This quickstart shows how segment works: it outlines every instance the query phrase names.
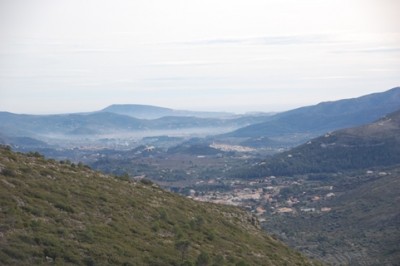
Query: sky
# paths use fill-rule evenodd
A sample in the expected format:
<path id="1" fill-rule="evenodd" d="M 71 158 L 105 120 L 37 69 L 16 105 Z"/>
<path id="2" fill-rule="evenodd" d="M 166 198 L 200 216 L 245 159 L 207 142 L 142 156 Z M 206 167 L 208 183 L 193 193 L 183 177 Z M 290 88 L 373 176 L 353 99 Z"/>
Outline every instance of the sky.
<path id="1" fill-rule="evenodd" d="M 95 111 L 112 104 L 146 104 L 188 110 L 225 111 L 240 113 L 256 111 L 268 112 L 289 110 L 297 107 L 384 91 L 400 85 L 400 1 L 395 0 L 135 0 L 0 0 L 0 110 L 18 113 L 41 114 Z"/>

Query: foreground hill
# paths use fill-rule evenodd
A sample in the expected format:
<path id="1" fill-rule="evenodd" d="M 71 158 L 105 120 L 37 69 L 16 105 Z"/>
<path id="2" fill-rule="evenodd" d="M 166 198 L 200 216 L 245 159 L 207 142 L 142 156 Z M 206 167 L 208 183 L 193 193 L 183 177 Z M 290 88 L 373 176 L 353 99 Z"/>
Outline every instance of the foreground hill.
<path id="1" fill-rule="evenodd" d="M 33 153 L 26 155 L 13 152 L 6 148 L 0 147 L 0 200 L 1 204 L 0 219 L 0 265 L 38 265 L 52 263 L 67 265 L 180 265 L 191 265 L 195 263 L 199 265 L 312 265 L 305 258 L 260 231 L 256 219 L 240 209 L 232 207 L 196 202 L 162 190 L 148 181 L 134 182 L 101 174 L 81 165 L 75 165 L 68 162 L 59 163 L 53 160 L 47 160 L 37 153 Z"/>
<path id="2" fill-rule="evenodd" d="M 222 136 L 226 137 L 247 138 L 273 137 L 281 139 L 283 137 L 296 139 L 298 143 L 327 132 L 343 128 L 352 127 L 372 122 L 387 114 L 400 109 L 400 86 L 384 92 L 366 95 L 358 98 L 341 100 L 330 102 L 325 102 L 312 106 L 303 107 L 271 116 L 268 121 L 242 128 Z"/>
<path id="3" fill-rule="evenodd" d="M 345 170 L 351 170 L 390 166 L 400 163 L 400 111 L 396 111 L 373 123 L 362 126 L 336 131 L 315 139 L 281 154 L 275 156 L 266 162 L 255 171 L 262 175 L 286 175 L 310 173 L 337 172 Z"/>

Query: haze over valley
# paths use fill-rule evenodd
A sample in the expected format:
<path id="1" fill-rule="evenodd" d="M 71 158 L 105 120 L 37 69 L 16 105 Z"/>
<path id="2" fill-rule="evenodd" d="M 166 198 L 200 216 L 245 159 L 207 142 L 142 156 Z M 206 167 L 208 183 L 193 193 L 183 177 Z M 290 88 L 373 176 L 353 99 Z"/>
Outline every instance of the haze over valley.
<path id="1" fill-rule="evenodd" d="M 400 0 L 205 0 L 201 1 L 181 0 L 84 0 L 0 0 L 0 265 L 120 265 L 227 266 L 335 265 L 398 266 L 400 261 L 400 27 L 398 12 Z"/>

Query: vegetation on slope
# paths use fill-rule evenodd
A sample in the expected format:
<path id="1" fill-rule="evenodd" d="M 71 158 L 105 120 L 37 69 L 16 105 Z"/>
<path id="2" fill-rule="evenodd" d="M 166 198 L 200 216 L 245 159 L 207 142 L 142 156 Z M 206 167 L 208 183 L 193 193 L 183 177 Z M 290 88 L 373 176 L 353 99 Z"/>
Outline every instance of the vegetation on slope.
<path id="1" fill-rule="evenodd" d="M 353 170 L 378 167 L 383 167 L 400 164 L 400 110 L 373 123 L 358 127 L 341 130 L 333 132 L 312 140 L 307 143 L 275 156 L 258 166 L 248 171 L 244 171 L 245 176 L 286 175 L 290 175 L 310 173 L 332 173 L 347 170 Z"/>
<path id="2" fill-rule="evenodd" d="M 287 243 L 305 253 L 330 263 L 341 265 L 397 265 L 400 258 L 400 251 L 398 247 L 400 242 L 400 211 L 399 207 L 400 171 L 400 110 L 373 123 L 358 127 L 333 132 L 312 140 L 305 144 L 271 158 L 252 168 L 252 172 L 246 173 L 249 177 L 282 176 L 288 180 L 297 180 L 292 185 L 280 190 L 283 205 L 286 200 L 302 201 L 295 204 L 294 212 L 287 214 L 278 214 L 266 220 L 264 227 L 270 232 L 276 233 Z"/>
<path id="3" fill-rule="evenodd" d="M 311 265 L 308 260 L 277 241 L 261 232 L 254 218 L 242 210 L 232 207 L 196 202 L 162 190 L 148 181 L 135 182 L 105 175 L 91 170 L 85 166 L 45 159 L 40 154 L 32 153 L 27 155 L 15 153 L 2 146 L 0 152 L 0 265 L 39 265 L 51 262 L 64 265 L 224 265 Z"/>
<path id="4" fill-rule="evenodd" d="M 311 180 L 303 182 L 297 193 L 294 188 L 286 197 L 299 198 L 303 195 L 320 195 L 322 199 L 310 201 L 307 206 L 308 210 L 315 209 L 315 211 L 304 212 L 300 211 L 292 214 L 278 214 L 268 219 L 263 225 L 265 229 L 278 235 L 288 244 L 313 257 L 334 265 L 397 265 L 400 260 L 400 196 L 399 192 L 400 186 L 400 165 L 393 167 L 376 169 L 376 171 L 348 172 L 340 174 L 325 175 L 326 179 L 319 181 Z M 332 197 L 324 197 L 321 188 L 330 186 L 334 189 L 330 191 Z M 323 212 L 319 211 L 323 206 L 327 211 Z"/>

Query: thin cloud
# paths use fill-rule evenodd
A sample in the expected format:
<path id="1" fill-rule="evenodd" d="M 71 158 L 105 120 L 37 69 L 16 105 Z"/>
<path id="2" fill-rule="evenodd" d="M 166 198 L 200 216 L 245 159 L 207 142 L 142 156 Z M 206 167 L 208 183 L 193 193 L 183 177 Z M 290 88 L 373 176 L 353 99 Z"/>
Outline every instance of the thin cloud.
<path id="1" fill-rule="evenodd" d="M 66 50 L 63 52 L 68 53 L 80 53 L 84 54 L 93 53 L 113 53 L 120 52 L 120 50 L 114 49 L 110 49 L 92 48 L 81 48 L 77 49 L 74 49 Z"/>
<path id="2" fill-rule="evenodd" d="M 201 40 L 186 42 L 182 42 L 183 44 L 190 45 L 290 45 L 309 44 L 313 44 L 332 43 L 333 41 L 329 35 L 323 34 L 305 34 L 303 35 L 293 35 L 271 36 L 254 37 L 232 38 L 225 38 L 213 39 Z"/>
<path id="3" fill-rule="evenodd" d="M 333 52 L 337 53 L 400 53 L 400 47 L 370 47 L 372 48 L 355 49 L 341 50 L 337 50 Z"/>
<path id="4" fill-rule="evenodd" d="M 369 72 L 381 72 L 385 73 L 392 72 L 397 72 L 400 70 L 393 68 L 371 68 L 369 69 L 365 69 L 360 71 Z"/>
<path id="5" fill-rule="evenodd" d="M 400 47 L 376 47 L 378 48 L 373 48 L 361 50 L 359 50 L 359 52 L 370 53 L 396 53 L 400 52 Z"/>
<path id="6" fill-rule="evenodd" d="M 300 78 L 303 80 L 334 80 L 349 79 L 360 78 L 360 76 L 321 76 L 317 77 L 306 77 Z"/>
<path id="7" fill-rule="evenodd" d="M 206 81 L 215 80 L 222 80 L 225 78 L 220 77 L 200 76 L 173 76 L 169 77 L 159 77 L 151 78 L 141 79 L 141 81 L 148 82 L 176 82 L 195 81 L 203 81 L 208 80 Z"/>
<path id="8" fill-rule="evenodd" d="M 163 67 L 167 67 L 178 66 L 176 67 L 185 66 L 206 66 L 213 65 L 222 64 L 222 62 L 216 61 L 163 61 L 161 62 L 156 62 L 148 64 L 147 63 L 148 66 Z"/>
<path id="9" fill-rule="evenodd" d="M 143 81 L 148 82 L 176 82 L 188 80 L 198 79 L 199 78 L 189 77 L 182 76 L 180 77 L 169 77 L 151 78 L 143 79 Z"/>

